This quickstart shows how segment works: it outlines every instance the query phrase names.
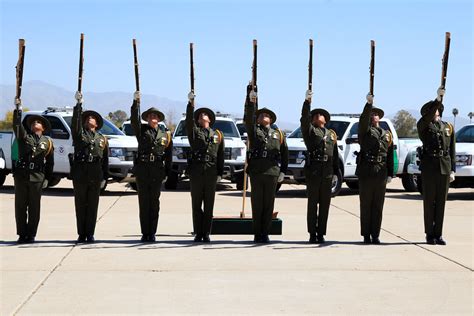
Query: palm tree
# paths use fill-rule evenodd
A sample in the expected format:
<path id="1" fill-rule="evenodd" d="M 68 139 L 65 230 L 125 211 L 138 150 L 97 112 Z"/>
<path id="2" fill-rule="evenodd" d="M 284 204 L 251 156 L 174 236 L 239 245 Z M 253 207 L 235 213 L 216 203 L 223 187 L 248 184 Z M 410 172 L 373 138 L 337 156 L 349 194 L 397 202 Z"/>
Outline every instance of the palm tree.
<path id="1" fill-rule="evenodd" d="M 470 118 L 470 123 L 472 123 L 472 118 L 474 115 L 474 113 L 473 112 L 469 112 L 468 114 L 469 120 Z"/>
<path id="2" fill-rule="evenodd" d="M 456 117 L 459 113 L 458 109 L 457 108 L 453 108 L 452 113 L 454 117 L 453 126 L 453 127 L 455 131 L 455 123 Z"/>

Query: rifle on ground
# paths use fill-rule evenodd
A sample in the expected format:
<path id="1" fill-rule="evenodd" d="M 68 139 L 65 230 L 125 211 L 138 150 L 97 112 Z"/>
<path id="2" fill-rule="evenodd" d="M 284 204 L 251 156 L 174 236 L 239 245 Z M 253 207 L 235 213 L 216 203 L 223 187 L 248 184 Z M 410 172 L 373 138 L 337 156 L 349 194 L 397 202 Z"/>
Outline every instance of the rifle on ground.
<path id="1" fill-rule="evenodd" d="M 139 77 L 139 67 L 137 53 L 136 39 L 132 39 L 133 50 L 134 56 L 134 69 L 135 75 L 136 91 L 140 92 Z"/>
<path id="2" fill-rule="evenodd" d="M 313 67 L 313 40 L 311 39 L 309 39 L 309 55 L 308 74 L 308 90 L 311 91 L 312 91 Z"/>
<path id="3" fill-rule="evenodd" d="M 449 56 L 450 42 L 451 38 L 450 37 L 450 32 L 446 32 L 445 39 L 445 48 L 442 61 L 442 67 L 441 82 L 441 86 L 444 90 L 445 88 L 447 75 L 448 63 Z M 441 96 L 441 101 L 442 103 L 443 96 Z"/>
<path id="4" fill-rule="evenodd" d="M 193 50 L 193 43 L 190 43 L 190 81 L 191 91 L 194 95 L 194 67 Z M 194 101 L 193 99 L 192 104 L 194 107 Z"/>
<path id="5" fill-rule="evenodd" d="M 374 95 L 374 78 L 375 60 L 375 41 L 373 40 L 371 40 L 371 52 L 370 71 L 370 84 L 369 91 L 372 96 Z"/>

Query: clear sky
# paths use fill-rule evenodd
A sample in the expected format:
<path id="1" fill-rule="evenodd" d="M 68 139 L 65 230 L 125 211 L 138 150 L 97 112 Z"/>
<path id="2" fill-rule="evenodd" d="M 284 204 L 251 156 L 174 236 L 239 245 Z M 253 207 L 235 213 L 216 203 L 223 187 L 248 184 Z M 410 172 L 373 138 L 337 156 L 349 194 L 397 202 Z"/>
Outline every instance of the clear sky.
<path id="1" fill-rule="evenodd" d="M 376 40 L 375 95 L 377 104 L 390 114 L 402 109 L 418 109 L 425 102 L 434 97 L 439 84 L 445 31 L 451 31 L 452 37 L 445 104 L 448 110 L 456 106 L 464 118 L 473 107 L 473 50 L 472 25 L 473 7 L 471 0 L 363 1 L 328 0 L 324 1 L 175 1 L 47 0 L 0 0 L 1 38 L 1 71 L 0 84 L 15 83 L 15 66 L 18 54 L 17 38 L 26 38 L 27 46 L 24 80 L 41 80 L 74 91 L 77 85 L 79 33 L 85 33 L 84 91 L 99 92 L 119 91 L 130 92 L 130 100 L 134 89 L 133 59 L 131 39 L 138 38 L 142 92 L 184 101 L 189 90 L 189 42 L 195 42 L 196 93 L 198 102 L 224 111 L 241 112 L 245 95 L 245 85 L 251 77 L 252 39 L 257 39 L 259 44 L 258 69 L 259 105 L 271 107 L 283 120 L 297 122 L 307 84 L 308 38 L 314 38 L 314 107 L 325 107 L 331 112 L 361 112 L 369 84 L 370 39 Z"/>

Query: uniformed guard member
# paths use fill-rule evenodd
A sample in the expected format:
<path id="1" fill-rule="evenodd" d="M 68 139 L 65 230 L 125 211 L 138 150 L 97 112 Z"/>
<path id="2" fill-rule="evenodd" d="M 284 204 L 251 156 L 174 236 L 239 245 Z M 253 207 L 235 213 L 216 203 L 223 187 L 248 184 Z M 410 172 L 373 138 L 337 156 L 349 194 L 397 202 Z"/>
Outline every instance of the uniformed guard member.
<path id="1" fill-rule="evenodd" d="M 194 93 L 191 92 L 187 95 L 189 100 L 186 111 L 186 130 L 191 149 L 188 155 L 188 173 L 190 178 L 191 186 L 193 225 L 195 235 L 194 242 L 210 242 L 210 235 L 212 221 L 216 187 L 216 183 L 220 181 L 223 175 L 224 163 L 224 135 L 220 130 L 211 128 L 215 121 L 215 114 L 210 108 L 200 108 L 194 111 Z"/>
<path id="2" fill-rule="evenodd" d="M 13 172 L 15 193 L 15 213 L 17 232 L 19 236 L 18 243 L 34 243 L 40 219 L 40 206 L 42 189 L 47 187 L 48 183 L 52 176 L 54 163 L 54 151 L 53 144 L 50 138 L 44 135 L 52 129 L 48 120 L 42 116 L 38 115 L 29 115 L 26 121 L 27 131 L 21 121 L 21 110 L 15 109 L 13 115 L 13 127 L 18 146 L 18 159 Z M 20 105 L 21 101 L 17 99 L 15 104 Z"/>
<path id="3" fill-rule="evenodd" d="M 364 243 L 380 244 L 379 238 L 382 220 L 382 214 L 385 196 L 386 184 L 391 182 L 393 174 L 393 147 L 392 136 L 390 132 L 383 129 L 379 126 L 379 121 L 384 115 L 384 111 L 373 106 L 373 95 L 367 94 L 367 102 L 359 119 L 358 134 L 358 138 L 360 146 L 360 151 L 357 158 L 357 163 L 356 174 L 359 180 L 360 215 L 361 227 L 361 234 L 364 238 Z"/>
<path id="4" fill-rule="evenodd" d="M 251 198 L 253 222 L 254 238 L 254 242 L 268 243 L 271 227 L 277 183 L 282 183 L 288 164 L 288 149 L 284 134 L 278 129 L 273 129 L 271 125 L 276 122 L 277 117 L 274 112 L 267 108 L 256 109 L 257 92 L 252 90 L 252 86 L 248 84 L 245 106 L 245 114 L 244 118 L 245 124 L 248 134 L 248 139 L 250 146 L 248 154 L 248 166 L 246 170 L 250 177 L 251 187 Z"/>
<path id="5" fill-rule="evenodd" d="M 312 93 L 309 89 L 306 93 L 306 98 L 302 108 L 300 123 L 303 138 L 307 149 L 305 163 L 305 173 L 307 188 L 308 203 L 307 208 L 307 228 L 310 235 L 309 243 L 324 243 L 325 239 L 329 209 L 331 198 L 331 190 L 333 177 L 339 172 L 337 141 L 337 135 L 333 130 L 325 128 L 330 119 L 330 115 L 326 110 L 318 108 L 310 111 Z"/>
<path id="6" fill-rule="evenodd" d="M 138 152 L 135 158 L 133 171 L 136 177 L 139 203 L 139 213 L 142 236 L 141 241 L 146 242 L 154 242 L 158 224 L 160 205 L 161 186 L 166 180 L 171 168 L 172 156 L 172 142 L 170 133 L 161 123 L 165 118 L 164 113 L 153 107 L 142 113 L 140 118 L 140 94 L 137 90 L 134 95 L 134 100 L 131 110 L 131 124 L 138 142 Z M 141 124 L 141 119 L 147 121 L 147 124 Z"/>
<path id="7" fill-rule="evenodd" d="M 94 111 L 83 111 L 82 106 L 83 100 L 82 93 L 78 91 L 75 96 L 77 102 L 74 108 L 71 129 L 73 140 L 74 154 L 70 155 L 71 169 L 71 174 L 73 182 L 78 239 L 78 243 L 88 242 L 91 243 L 95 241 L 94 235 L 95 231 L 99 201 L 101 187 L 103 187 L 108 177 L 108 145 L 107 138 L 99 132 L 103 124 L 103 120 L 100 114 Z"/>
<path id="8" fill-rule="evenodd" d="M 438 88 L 438 95 L 436 99 L 425 104 L 421 109 L 421 118 L 417 124 L 418 133 L 423 145 L 420 160 L 420 166 L 422 181 L 424 216 L 424 224 L 427 244 L 432 244 L 447 245 L 442 236 L 443 224 L 445 205 L 449 188 L 449 183 L 455 180 L 455 136 L 453 126 L 449 123 L 445 122 L 440 119 L 443 113 L 444 107 L 441 101 L 445 91 L 443 88 Z"/>

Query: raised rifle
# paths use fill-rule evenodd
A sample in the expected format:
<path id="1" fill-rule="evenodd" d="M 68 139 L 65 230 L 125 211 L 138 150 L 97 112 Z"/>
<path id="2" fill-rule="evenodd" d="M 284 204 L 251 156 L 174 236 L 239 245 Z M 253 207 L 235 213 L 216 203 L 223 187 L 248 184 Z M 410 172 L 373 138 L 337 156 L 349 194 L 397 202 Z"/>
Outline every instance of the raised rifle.
<path id="1" fill-rule="evenodd" d="M 445 37 L 445 48 L 442 61 L 442 65 L 441 82 L 441 86 L 444 90 L 445 88 L 447 75 L 448 63 L 449 56 L 450 42 L 451 38 L 450 37 L 450 32 L 446 32 Z M 442 103 L 443 96 L 441 96 L 441 101 Z"/>
<path id="2" fill-rule="evenodd" d="M 370 83 L 369 92 L 373 97 L 374 93 L 374 79 L 375 61 L 375 41 L 373 40 L 371 40 L 371 52 L 370 71 Z"/>
<path id="3" fill-rule="evenodd" d="M 311 39 L 309 39 L 309 55 L 308 74 L 308 90 L 311 91 L 312 91 L 313 64 L 313 40 Z"/>
<path id="4" fill-rule="evenodd" d="M 193 50 L 194 44 L 192 43 L 190 43 L 190 81 L 191 91 L 194 95 L 194 67 Z M 194 107 L 194 101 L 193 99 L 192 104 Z"/>

